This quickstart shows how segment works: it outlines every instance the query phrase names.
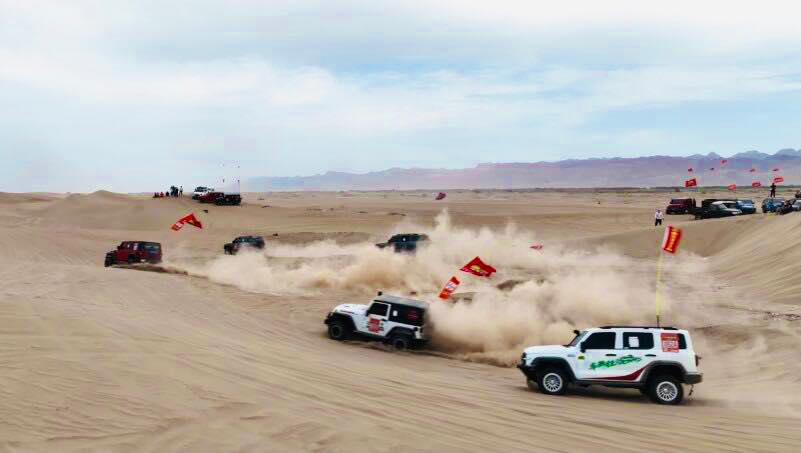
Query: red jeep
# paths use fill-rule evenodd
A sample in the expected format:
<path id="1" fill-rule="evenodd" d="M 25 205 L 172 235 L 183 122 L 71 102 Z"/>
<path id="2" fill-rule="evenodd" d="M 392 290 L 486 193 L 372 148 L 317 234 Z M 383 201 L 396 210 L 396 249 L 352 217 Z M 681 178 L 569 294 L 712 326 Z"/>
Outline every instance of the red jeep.
<path id="1" fill-rule="evenodd" d="M 207 192 L 199 197 L 198 201 L 201 203 L 215 203 L 217 199 L 221 198 L 225 196 L 223 192 Z"/>
<path id="2" fill-rule="evenodd" d="M 162 258 L 162 251 L 160 243 L 140 241 L 124 241 L 115 250 L 108 252 L 105 257 L 105 266 L 108 267 L 117 264 L 131 264 L 143 262 L 153 263 L 153 264 L 161 262 Z"/>

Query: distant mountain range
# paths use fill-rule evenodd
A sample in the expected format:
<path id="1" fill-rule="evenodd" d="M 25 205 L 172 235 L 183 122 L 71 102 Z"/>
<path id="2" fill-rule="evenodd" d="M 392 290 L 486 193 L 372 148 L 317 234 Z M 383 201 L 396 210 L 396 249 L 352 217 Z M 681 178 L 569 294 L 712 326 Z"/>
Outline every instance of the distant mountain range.
<path id="1" fill-rule="evenodd" d="M 787 148 L 772 155 L 753 150 L 739 153 L 729 157 L 723 157 L 715 153 L 703 155 L 697 154 L 685 157 L 663 156 L 652 156 L 633 158 L 606 158 L 574 159 L 552 162 L 512 163 L 487 163 L 464 169 L 449 169 L 397 168 L 361 174 L 334 172 L 309 176 L 285 177 L 259 177 L 248 179 L 244 185 L 246 191 L 319 190 L 380 190 L 489 189 L 623 187 L 682 186 L 685 179 L 696 177 L 700 186 L 737 184 L 745 186 L 758 179 L 764 185 L 777 175 L 783 176 L 786 184 L 801 184 L 801 150 Z M 753 167 L 757 171 L 749 172 Z"/>

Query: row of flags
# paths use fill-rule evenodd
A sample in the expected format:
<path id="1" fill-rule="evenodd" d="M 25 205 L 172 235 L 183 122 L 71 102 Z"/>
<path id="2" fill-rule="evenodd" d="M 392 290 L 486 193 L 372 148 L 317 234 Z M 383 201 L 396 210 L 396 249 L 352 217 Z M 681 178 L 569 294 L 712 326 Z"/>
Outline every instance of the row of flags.
<path id="1" fill-rule="evenodd" d="M 692 178 L 685 181 L 684 186 L 686 188 L 697 187 L 697 178 Z M 774 184 L 778 184 L 784 182 L 784 178 L 781 176 L 777 176 L 772 179 Z M 750 184 L 752 188 L 757 188 L 762 187 L 762 183 L 758 181 L 754 181 Z M 726 187 L 730 190 L 736 190 L 737 186 L 736 184 L 731 184 Z"/>
<path id="2" fill-rule="evenodd" d="M 698 181 L 695 176 L 684 181 L 684 187 L 687 188 L 698 187 Z M 773 185 L 784 182 L 784 178 L 781 176 L 775 176 L 772 180 Z M 762 187 L 762 183 L 756 180 L 751 183 L 751 188 L 757 188 Z M 733 191 L 737 189 L 737 184 L 730 184 L 726 188 Z M 729 161 L 726 159 L 721 159 L 720 162 L 721 167 L 725 166 Z M 688 167 L 687 172 L 695 174 L 695 169 L 692 167 Z M 756 173 L 757 169 L 753 167 L 748 170 L 749 173 Z M 775 167 L 770 171 L 775 172 L 780 172 L 780 167 Z M 715 171 L 716 167 L 710 167 L 708 171 Z"/>

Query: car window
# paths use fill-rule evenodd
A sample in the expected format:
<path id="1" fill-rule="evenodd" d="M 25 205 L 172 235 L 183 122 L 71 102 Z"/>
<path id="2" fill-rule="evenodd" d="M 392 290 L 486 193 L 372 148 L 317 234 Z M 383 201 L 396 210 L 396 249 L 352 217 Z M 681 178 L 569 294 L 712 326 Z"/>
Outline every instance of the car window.
<path id="1" fill-rule="evenodd" d="M 368 315 L 385 316 L 388 314 L 389 305 L 382 303 L 373 303 L 370 307 L 367 313 Z"/>
<path id="2" fill-rule="evenodd" d="M 389 320 L 401 323 L 417 326 L 422 326 L 424 314 L 423 310 L 419 308 L 402 305 L 393 305 L 390 311 Z"/>
<path id="3" fill-rule="evenodd" d="M 625 332 L 623 335 L 623 349 L 649 350 L 654 348 L 653 333 L 643 332 Z"/>
<path id="4" fill-rule="evenodd" d="M 686 340 L 684 334 L 680 334 L 682 333 L 678 334 L 679 342 L 679 349 L 681 350 L 685 350 L 687 349 L 687 345 Z"/>
<path id="5" fill-rule="evenodd" d="M 582 344 L 583 347 L 588 350 L 597 349 L 615 349 L 615 332 L 597 332 L 590 335 Z"/>

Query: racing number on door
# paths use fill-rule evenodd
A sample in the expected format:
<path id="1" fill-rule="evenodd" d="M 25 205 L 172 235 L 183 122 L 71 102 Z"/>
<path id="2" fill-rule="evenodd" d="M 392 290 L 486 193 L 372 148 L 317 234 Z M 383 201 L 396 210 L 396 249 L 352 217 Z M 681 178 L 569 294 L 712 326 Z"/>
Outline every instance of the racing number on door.
<path id="1" fill-rule="evenodd" d="M 381 320 L 378 318 L 370 318 L 368 321 L 368 329 L 370 332 L 377 333 L 380 331 L 381 325 Z"/>

